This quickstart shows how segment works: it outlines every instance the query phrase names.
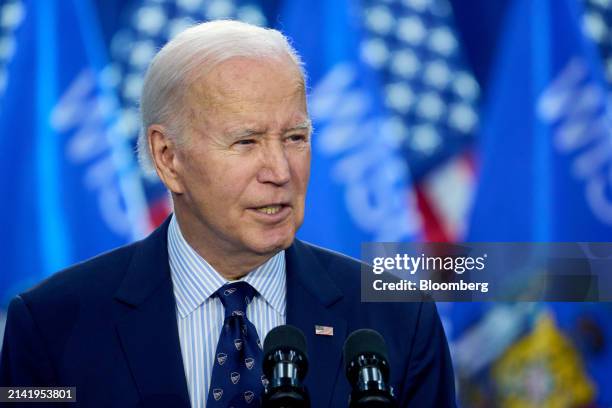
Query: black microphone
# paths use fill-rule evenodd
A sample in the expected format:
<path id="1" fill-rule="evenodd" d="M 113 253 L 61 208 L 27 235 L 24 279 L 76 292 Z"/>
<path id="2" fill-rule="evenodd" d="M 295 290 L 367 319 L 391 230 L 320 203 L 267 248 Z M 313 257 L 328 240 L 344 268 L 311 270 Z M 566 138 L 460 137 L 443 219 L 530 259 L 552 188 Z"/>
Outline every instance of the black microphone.
<path id="1" fill-rule="evenodd" d="M 387 350 L 383 337 L 376 331 L 368 329 L 361 329 L 352 333 L 344 343 L 344 356 L 346 376 L 352 388 L 349 403 L 349 408 L 389 408 L 398 406 L 392 388 L 388 383 L 389 375 L 389 368 Z"/>
<path id="2" fill-rule="evenodd" d="M 308 363 L 306 341 L 304 334 L 300 329 L 290 325 L 284 325 L 272 329 L 265 338 L 264 345 L 263 370 L 264 374 L 268 380 L 264 388 L 264 393 L 262 397 L 262 408 L 310 408 L 310 400 L 308 392 L 303 382 L 308 370 Z"/>

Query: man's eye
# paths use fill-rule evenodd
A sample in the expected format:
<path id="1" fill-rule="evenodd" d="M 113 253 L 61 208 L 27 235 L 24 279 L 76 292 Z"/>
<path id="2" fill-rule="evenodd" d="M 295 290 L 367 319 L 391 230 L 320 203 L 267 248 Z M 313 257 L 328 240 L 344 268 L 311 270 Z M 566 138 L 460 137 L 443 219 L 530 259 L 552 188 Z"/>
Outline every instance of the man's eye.
<path id="1" fill-rule="evenodd" d="M 287 139 L 292 142 L 299 142 L 307 140 L 305 135 L 298 134 L 294 134 L 296 135 L 289 135 Z"/>
<path id="2" fill-rule="evenodd" d="M 255 140 L 251 139 L 244 139 L 236 142 L 237 145 L 247 145 L 254 144 L 255 142 Z"/>

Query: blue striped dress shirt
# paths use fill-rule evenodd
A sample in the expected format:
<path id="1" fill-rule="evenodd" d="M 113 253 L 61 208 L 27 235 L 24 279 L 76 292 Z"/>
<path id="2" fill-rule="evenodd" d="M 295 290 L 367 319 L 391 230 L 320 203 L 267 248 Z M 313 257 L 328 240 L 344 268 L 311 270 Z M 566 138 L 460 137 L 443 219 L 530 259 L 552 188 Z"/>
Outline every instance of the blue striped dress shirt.
<path id="1" fill-rule="evenodd" d="M 176 218 L 173 214 L 168 231 L 168 244 L 169 262 L 177 308 L 177 318 L 180 343 L 186 378 L 192 407 L 205 407 L 208 394 L 216 348 L 224 318 L 224 308 L 218 297 L 211 297 L 218 289 L 228 282 L 188 244 L 182 235 Z M 286 323 L 286 287 L 285 254 L 281 251 L 265 263 L 241 278 L 256 289 L 259 294 L 247 307 L 247 317 L 254 325 L 262 342 L 269 331 L 275 327 Z"/>

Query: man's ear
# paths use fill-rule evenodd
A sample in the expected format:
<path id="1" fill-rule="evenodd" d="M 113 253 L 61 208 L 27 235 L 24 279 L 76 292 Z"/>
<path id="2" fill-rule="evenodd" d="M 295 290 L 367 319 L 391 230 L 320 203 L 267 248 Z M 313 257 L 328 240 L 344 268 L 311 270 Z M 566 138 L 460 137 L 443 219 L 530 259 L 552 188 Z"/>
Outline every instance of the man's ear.
<path id="1" fill-rule="evenodd" d="M 147 138 L 153 162 L 159 177 L 169 190 L 174 193 L 179 194 L 184 192 L 179 170 L 179 163 L 176 148 L 176 143 L 169 134 L 168 129 L 161 125 L 153 124 L 147 130 Z"/>

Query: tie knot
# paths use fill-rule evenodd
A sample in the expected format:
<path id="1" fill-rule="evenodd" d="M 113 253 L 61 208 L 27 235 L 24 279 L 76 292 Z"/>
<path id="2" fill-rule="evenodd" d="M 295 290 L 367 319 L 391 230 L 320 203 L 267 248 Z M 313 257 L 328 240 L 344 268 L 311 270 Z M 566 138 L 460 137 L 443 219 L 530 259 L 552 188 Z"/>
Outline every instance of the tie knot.
<path id="1" fill-rule="evenodd" d="M 246 309 L 248 304 L 250 303 L 257 293 L 255 289 L 251 285 L 243 281 L 227 284 L 217 290 L 216 294 L 220 299 L 225 309 L 225 318 L 237 315 L 246 316 Z"/>

